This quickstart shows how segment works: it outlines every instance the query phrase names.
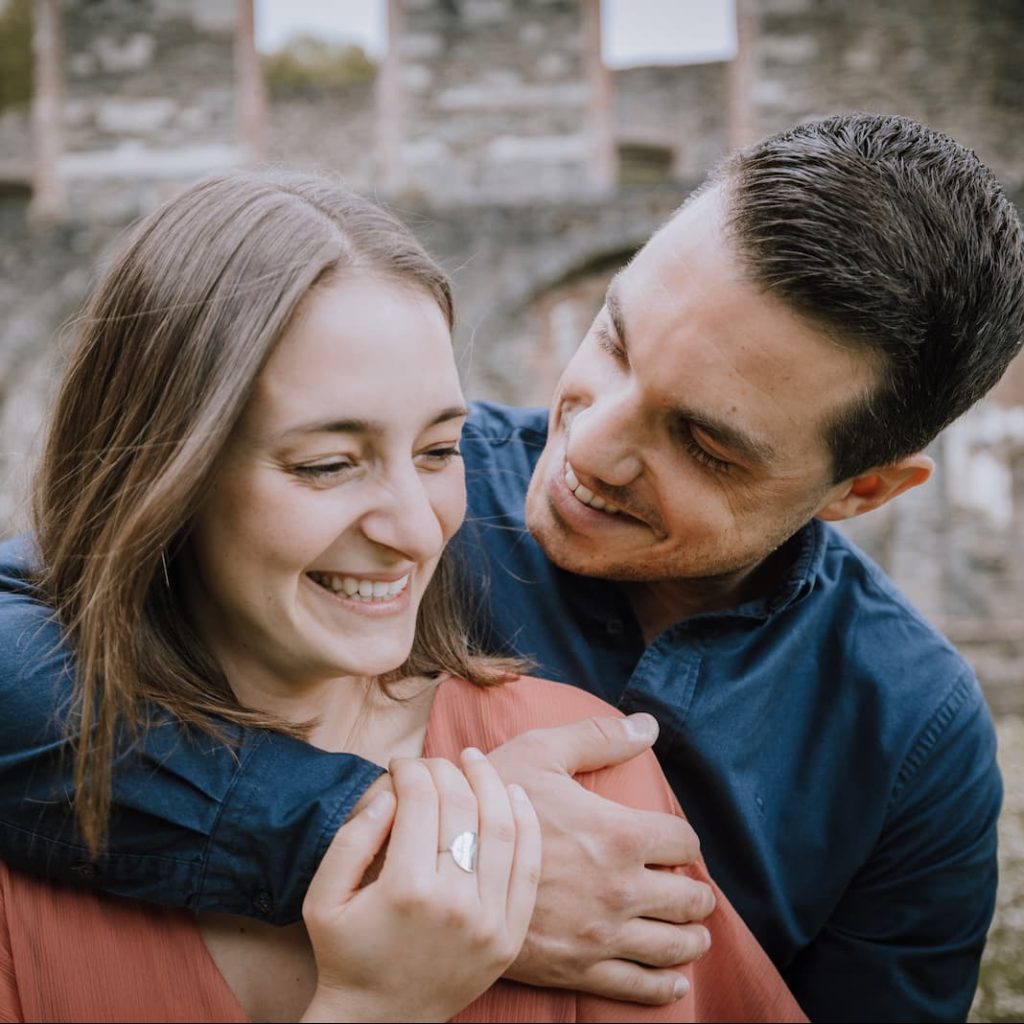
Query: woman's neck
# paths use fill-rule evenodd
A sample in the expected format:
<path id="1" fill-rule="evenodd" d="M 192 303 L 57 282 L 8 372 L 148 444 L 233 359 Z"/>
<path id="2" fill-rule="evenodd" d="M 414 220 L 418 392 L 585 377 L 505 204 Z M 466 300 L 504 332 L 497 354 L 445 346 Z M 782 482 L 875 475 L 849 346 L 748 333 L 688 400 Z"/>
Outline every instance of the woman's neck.
<path id="1" fill-rule="evenodd" d="M 270 700 L 265 693 L 248 694 L 247 705 L 296 723 L 318 718 L 307 739 L 321 749 L 354 753 L 386 767 L 392 757 L 419 757 L 422 752 L 431 708 L 440 680 L 418 677 L 401 680 L 385 688 L 373 680 L 347 678 L 328 680 L 319 686 L 296 687 L 292 693 L 276 691 Z M 226 914 L 200 913 L 198 925 L 208 952 L 246 1013 L 255 1021 L 297 1020 L 310 1000 L 316 985 L 316 967 L 305 929 L 301 922 L 283 928 Z"/>
<path id="2" fill-rule="evenodd" d="M 302 679 L 284 678 L 269 666 L 235 663 L 232 658 L 221 656 L 220 661 L 228 681 L 240 704 L 295 725 L 310 727 L 305 739 L 313 745 L 328 751 L 353 753 L 385 766 L 394 756 L 419 756 L 438 680 L 421 677 L 409 677 L 384 686 L 375 679 L 355 676 L 327 678 L 312 676 Z"/>

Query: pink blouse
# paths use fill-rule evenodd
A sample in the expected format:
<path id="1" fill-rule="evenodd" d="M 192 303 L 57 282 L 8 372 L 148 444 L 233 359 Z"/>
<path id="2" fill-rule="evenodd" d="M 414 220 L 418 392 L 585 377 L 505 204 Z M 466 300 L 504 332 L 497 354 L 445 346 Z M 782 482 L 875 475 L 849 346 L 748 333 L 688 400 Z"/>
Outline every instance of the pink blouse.
<path id="1" fill-rule="evenodd" d="M 40 881 L 0 865 L 0 1022 L 45 1021 L 123 1021 L 128 1022 L 245 1021 L 249 1019 L 213 962 L 191 914 Z M 718 903 L 707 923 L 713 938 L 711 950 L 696 963 L 679 969 L 691 980 L 691 993 L 674 1004 L 655 1008 L 501 980 L 453 1019 L 460 1022 L 631 1021 L 806 1021 L 804 1016 L 769 959 L 698 861 L 685 872 L 713 885 Z M 423 756 L 456 758 L 461 749 L 472 744 L 487 751 L 526 730 L 571 722 L 595 714 L 617 714 L 600 700 L 575 688 L 528 678 L 484 689 L 455 678 L 441 684 L 430 714 Z M 623 765 L 578 777 L 588 789 L 633 807 L 682 814 L 652 753 Z"/>

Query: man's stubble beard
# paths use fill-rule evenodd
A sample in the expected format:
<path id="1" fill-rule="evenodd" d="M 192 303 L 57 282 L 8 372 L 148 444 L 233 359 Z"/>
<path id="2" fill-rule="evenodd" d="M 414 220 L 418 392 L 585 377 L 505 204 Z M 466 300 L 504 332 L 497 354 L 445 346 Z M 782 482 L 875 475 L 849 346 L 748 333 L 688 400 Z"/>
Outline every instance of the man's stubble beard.
<path id="1" fill-rule="evenodd" d="M 765 563 L 813 518 L 817 505 L 809 505 L 799 513 L 794 513 L 785 526 L 765 537 L 763 543 L 731 558 L 724 554 L 712 555 L 694 560 L 691 552 L 677 552 L 670 565 L 655 567 L 641 563 L 637 565 L 636 553 L 619 560 L 605 560 L 588 552 L 578 550 L 579 545 L 573 543 L 573 533 L 563 526 L 551 507 L 535 472 L 527 494 L 525 516 L 527 529 L 550 561 L 559 568 L 577 575 L 621 583 L 637 583 L 685 580 L 711 586 L 738 575 L 749 576 Z"/>

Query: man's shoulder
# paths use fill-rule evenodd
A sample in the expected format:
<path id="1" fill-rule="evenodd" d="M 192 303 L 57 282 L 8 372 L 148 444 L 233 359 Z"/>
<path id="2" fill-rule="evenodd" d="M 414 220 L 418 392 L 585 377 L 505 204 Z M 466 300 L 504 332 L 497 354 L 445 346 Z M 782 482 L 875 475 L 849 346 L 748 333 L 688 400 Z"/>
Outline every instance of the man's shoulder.
<path id="1" fill-rule="evenodd" d="M 860 729 L 867 721 L 881 743 L 900 753 L 898 787 L 943 745 L 975 750 L 993 747 L 993 727 L 987 705 L 973 669 L 944 635 L 924 617 L 877 564 L 839 531 L 826 527 L 824 538 L 825 547 L 816 582 L 824 615 L 815 625 L 831 634 L 836 656 L 828 660 L 835 674 L 825 682 L 854 713 Z"/>
<path id="2" fill-rule="evenodd" d="M 906 668 L 915 677 L 939 664 L 945 665 L 947 671 L 971 672 L 964 659 L 940 630 L 923 615 L 876 562 L 840 531 L 822 523 L 824 550 L 815 581 L 815 590 L 820 591 L 820 603 L 837 635 L 858 663 L 881 663 L 888 667 L 887 676 L 892 678 L 892 667 Z"/>

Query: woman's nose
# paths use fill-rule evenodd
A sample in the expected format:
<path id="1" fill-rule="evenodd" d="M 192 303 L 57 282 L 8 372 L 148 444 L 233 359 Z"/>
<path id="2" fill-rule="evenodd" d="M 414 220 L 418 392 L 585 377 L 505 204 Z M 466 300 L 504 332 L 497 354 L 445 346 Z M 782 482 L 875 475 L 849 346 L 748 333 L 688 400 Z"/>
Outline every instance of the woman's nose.
<path id="1" fill-rule="evenodd" d="M 624 487 L 632 484 L 642 472 L 643 462 L 635 417 L 626 401 L 619 398 L 600 400 L 576 412 L 569 427 L 566 451 L 567 459 L 577 473 L 593 478 L 613 487 Z"/>
<path id="2" fill-rule="evenodd" d="M 380 481 L 377 498 L 373 507 L 362 517 L 362 528 L 365 535 L 375 543 L 392 549 L 410 560 L 423 561 L 438 555 L 445 543 L 444 531 L 422 475 L 413 465 L 398 472 L 389 474 Z"/>

